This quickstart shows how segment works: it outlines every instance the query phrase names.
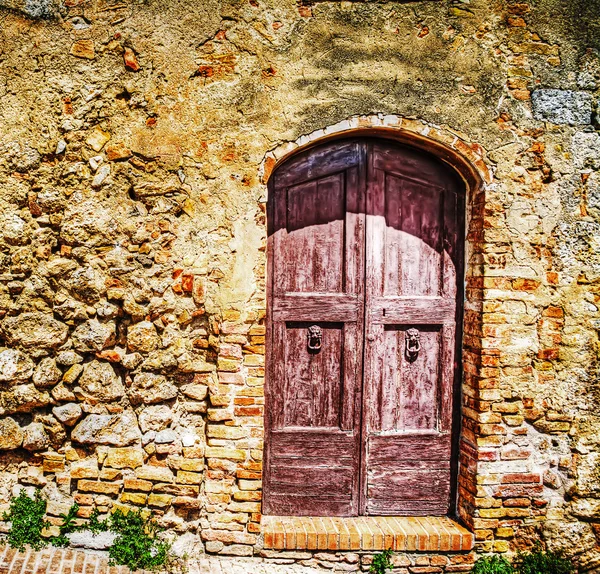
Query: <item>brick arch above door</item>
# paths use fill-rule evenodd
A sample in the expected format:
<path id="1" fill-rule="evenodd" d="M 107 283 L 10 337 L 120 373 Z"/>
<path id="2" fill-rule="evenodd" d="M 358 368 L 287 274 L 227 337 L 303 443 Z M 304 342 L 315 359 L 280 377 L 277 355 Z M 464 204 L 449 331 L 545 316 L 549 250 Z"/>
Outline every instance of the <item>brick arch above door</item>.
<path id="1" fill-rule="evenodd" d="M 266 184 L 275 168 L 291 157 L 307 149 L 325 142 L 357 136 L 376 137 L 395 141 L 431 153 L 452 167 L 466 185 L 466 217 L 467 221 L 465 263 L 467 279 L 466 304 L 463 337 L 463 354 L 461 358 L 464 369 L 463 394 L 465 405 L 478 391 L 478 372 L 483 364 L 480 332 L 482 321 L 480 296 L 476 294 L 481 271 L 470 262 L 478 259 L 483 251 L 484 232 L 483 225 L 486 196 L 489 190 L 493 190 L 493 174 L 485 159 L 485 152 L 481 147 L 451 129 L 430 124 L 424 121 L 396 116 L 378 114 L 367 116 L 356 116 L 301 137 L 295 141 L 282 144 L 266 154 L 260 169 L 261 180 Z M 477 423 L 464 412 L 460 434 L 459 456 L 461 465 L 456 500 L 456 513 L 468 527 L 474 527 L 477 515 L 473 505 L 478 469 Z M 470 282 L 476 289 L 469 289 Z"/>
<path id="2" fill-rule="evenodd" d="M 262 182 L 266 184 L 275 168 L 292 156 L 314 145 L 341 138 L 364 136 L 391 139 L 432 153 L 452 166 L 467 184 L 468 198 L 472 202 L 476 193 L 480 192 L 493 182 L 493 174 L 484 150 L 480 145 L 471 141 L 465 136 L 448 127 L 436 125 L 423 120 L 388 114 L 372 114 L 352 117 L 301 136 L 293 141 L 283 142 L 266 153 L 260 167 L 259 172 Z"/>

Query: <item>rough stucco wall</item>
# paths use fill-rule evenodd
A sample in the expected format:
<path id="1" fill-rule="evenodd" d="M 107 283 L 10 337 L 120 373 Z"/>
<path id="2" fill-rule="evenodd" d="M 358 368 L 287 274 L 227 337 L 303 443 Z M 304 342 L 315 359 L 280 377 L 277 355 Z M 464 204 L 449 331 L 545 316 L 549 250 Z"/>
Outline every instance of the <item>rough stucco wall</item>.
<path id="1" fill-rule="evenodd" d="M 5 417 L 0 420 L 0 499 L 5 503 L 17 484 L 40 485 L 57 504 L 78 500 L 85 516 L 95 504 L 105 511 L 113 503 L 147 505 L 164 514 L 162 523 L 180 533 L 201 531 L 207 551 L 248 554 L 259 532 L 264 320 L 265 189 L 257 174 L 267 151 L 356 114 L 412 116 L 456 130 L 485 150 L 495 178 L 477 212 L 482 232 L 473 238 L 467 285 L 465 348 L 477 375 L 466 368 L 464 438 L 474 452 L 461 477 L 464 517 L 477 531 L 479 549 L 505 551 L 524 544 L 539 524 L 550 545 L 567 549 L 588 570 L 599 565 L 600 464 L 598 358 L 600 255 L 600 141 L 595 110 L 600 81 L 598 2 L 545 0 L 518 4 L 501 1 L 382 3 L 325 2 L 299 8 L 293 0 L 126 2 L 70 0 L 61 4 L 2 1 L 0 11 L 0 269 L 0 400 Z"/>

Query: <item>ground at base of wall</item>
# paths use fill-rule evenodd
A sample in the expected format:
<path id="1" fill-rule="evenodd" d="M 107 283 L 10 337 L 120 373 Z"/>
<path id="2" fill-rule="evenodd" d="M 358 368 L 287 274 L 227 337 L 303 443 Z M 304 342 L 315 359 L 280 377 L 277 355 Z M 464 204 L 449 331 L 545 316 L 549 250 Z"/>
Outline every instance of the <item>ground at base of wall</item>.
<path id="1" fill-rule="evenodd" d="M 48 548 L 36 553 L 28 548 L 25 553 L 20 553 L 6 547 L 0 547 L 0 574 L 129 574 L 130 570 L 124 566 L 111 567 L 106 553 L 54 548 Z M 188 574 L 306 574 L 321 573 L 325 570 L 306 567 L 300 565 L 278 564 L 258 558 L 217 557 L 207 555 L 197 559 L 189 560 L 182 571 Z M 150 574 L 145 571 L 139 571 L 135 574 Z"/>
<path id="2" fill-rule="evenodd" d="M 179 572 L 169 572 L 169 574 L 314 574 L 328 572 L 351 572 L 368 571 L 372 554 L 344 553 L 322 553 L 312 554 L 297 552 L 284 552 L 278 553 L 266 551 L 262 557 L 226 557 L 206 555 L 199 558 L 188 560 Z M 129 569 L 123 566 L 111 567 L 106 553 L 95 552 L 49 547 L 37 553 L 29 548 L 23 553 L 15 551 L 7 546 L 0 546 L 0 574 L 129 574 Z M 447 572 L 469 572 L 473 563 L 474 555 L 470 554 L 456 554 L 452 556 L 397 554 L 393 557 L 394 567 L 393 574 L 431 574 Z"/>

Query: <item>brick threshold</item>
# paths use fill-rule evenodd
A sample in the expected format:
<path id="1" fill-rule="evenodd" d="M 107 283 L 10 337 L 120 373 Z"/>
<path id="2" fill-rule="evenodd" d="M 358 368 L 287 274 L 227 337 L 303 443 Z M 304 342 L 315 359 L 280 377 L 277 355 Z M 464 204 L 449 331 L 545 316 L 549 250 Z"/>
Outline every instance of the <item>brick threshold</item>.
<path id="1" fill-rule="evenodd" d="M 447 517 L 364 516 L 358 517 L 312 517 L 262 516 L 261 528 L 264 535 L 264 547 L 268 549 L 283 550 L 378 551 L 386 549 L 410 552 L 455 552 L 472 550 L 474 543 L 474 535 L 458 523 Z"/>

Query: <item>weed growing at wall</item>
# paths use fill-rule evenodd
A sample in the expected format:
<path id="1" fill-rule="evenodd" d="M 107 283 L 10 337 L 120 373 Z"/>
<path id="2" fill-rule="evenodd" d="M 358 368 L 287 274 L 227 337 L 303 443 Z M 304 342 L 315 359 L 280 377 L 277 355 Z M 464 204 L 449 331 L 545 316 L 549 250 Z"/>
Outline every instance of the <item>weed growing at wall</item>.
<path id="1" fill-rule="evenodd" d="M 77 515 L 80 507 L 74 503 L 66 514 L 61 514 L 62 522 L 57 536 L 45 537 L 43 531 L 51 525 L 45 518 L 47 504 L 38 490 L 31 499 L 23 489 L 17 498 L 13 499 L 8 512 L 3 515 L 4 520 L 11 522 L 11 528 L 8 535 L 8 542 L 11 547 L 24 552 L 26 545 L 30 545 L 34 550 L 39 550 L 49 543 L 61 547 L 68 546 L 70 542 L 67 534 L 81 530 L 88 530 L 95 534 L 105 531 L 111 531 L 117 535 L 109 551 L 111 565 L 126 565 L 133 571 L 140 569 L 152 570 L 167 566 L 173 566 L 168 543 L 157 538 L 158 527 L 155 521 L 147 514 L 133 510 L 126 512 L 117 509 L 107 520 L 101 521 L 96 508 L 87 523 L 80 524 Z"/>
<path id="2" fill-rule="evenodd" d="M 60 514 L 59 516 L 63 521 L 59 528 L 59 535 L 50 538 L 50 542 L 55 546 L 64 547 L 68 546 L 70 542 L 66 535 L 80 529 L 80 527 L 77 523 L 77 514 L 79 510 L 79 506 L 77 504 L 73 504 L 70 508 L 67 514 Z"/>
<path id="3" fill-rule="evenodd" d="M 525 554 L 519 553 L 514 560 L 515 569 L 518 574 L 569 574 L 575 571 L 573 564 L 567 559 L 555 552 L 544 551 L 538 546 L 530 553 Z"/>
<path id="4" fill-rule="evenodd" d="M 472 570 L 472 574 L 514 574 L 515 572 L 513 567 L 507 559 L 501 556 L 493 555 L 495 556 L 486 556 L 477 560 Z"/>
<path id="5" fill-rule="evenodd" d="M 118 535 L 108 552 L 113 564 L 126 565 L 133 571 L 140 569 L 153 570 L 165 565 L 169 556 L 169 543 L 155 539 L 158 528 L 154 520 L 144 515 L 141 511 L 130 511 L 125 513 L 118 509 L 110 516 L 110 529 Z"/>
<path id="6" fill-rule="evenodd" d="M 100 522 L 99 518 L 100 514 L 97 508 L 94 508 L 89 518 L 87 525 L 87 529 L 91 531 L 94 534 L 107 531 L 109 527 L 108 519 Z"/>
<path id="7" fill-rule="evenodd" d="M 512 564 L 505 558 L 501 556 L 487 556 L 479 558 L 476 562 L 472 570 L 472 574 L 572 574 L 575 570 L 573 564 L 567 559 L 556 553 L 542 550 L 541 546 L 536 546 L 532 552 L 528 553 L 518 553 Z"/>
<path id="8" fill-rule="evenodd" d="M 391 560 L 392 551 L 388 549 L 374 555 L 372 563 L 369 570 L 370 574 L 386 574 L 387 571 L 393 567 Z"/>
<path id="9" fill-rule="evenodd" d="M 38 550 L 48 544 L 47 539 L 42 536 L 43 530 L 51 525 L 44 519 L 47 503 L 41 496 L 39 491 L 36 491 L 33 499 L 28 496 L 24 489 L 19 495 L 11 501 L 9 511 L 3 514 L 3 520 L 11 522 L 11 528 L 8 534 L 8 541 L 10 546 L 24 552 L 25 545 L 29 544 L 34 550 Z"/>

